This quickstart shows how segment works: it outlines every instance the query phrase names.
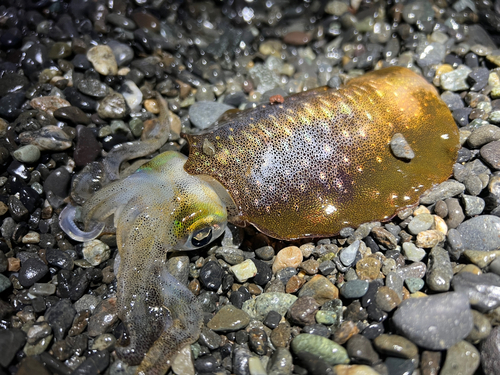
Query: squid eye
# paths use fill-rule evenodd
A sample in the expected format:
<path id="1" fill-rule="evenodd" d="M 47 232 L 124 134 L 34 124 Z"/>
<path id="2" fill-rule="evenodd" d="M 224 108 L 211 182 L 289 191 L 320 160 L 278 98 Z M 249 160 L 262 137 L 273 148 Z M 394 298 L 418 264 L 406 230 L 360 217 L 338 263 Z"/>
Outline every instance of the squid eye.
<path id="1" fill-rule="evenodd" d="M 213 228 L 209 227 L 200 230 L 194 233 L 191 240 L 192 245 L 196 247 L 202 247 L 206 245 L 211 242 L 212 236 L 212 229 Z"/>

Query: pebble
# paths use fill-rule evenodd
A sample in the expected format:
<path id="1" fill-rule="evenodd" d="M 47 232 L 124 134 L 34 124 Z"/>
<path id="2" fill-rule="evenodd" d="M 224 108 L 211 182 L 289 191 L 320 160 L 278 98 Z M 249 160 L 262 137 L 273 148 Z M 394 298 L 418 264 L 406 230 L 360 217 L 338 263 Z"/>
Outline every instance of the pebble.
<path id="1" fill-rule="evenodd" d="M 294 353 L 307 352 L 318 356 L 325 361 L 331 366 L 338 364 L 349 363 L 349 358 L 347 352 L 342 346 L 331 340 L 317 335 L 305 334 L 300 334 L 292 340 L 291 348 Z"/>
<path id="2" fill-rule="evenodd" d="M 480 154 L 483 160 L 495 170 L 500 170 L 500 141 L 495 141 L 487 144 L 482 147 L 480 151 Z"/>
<path id="3" fill-rule="evenodd" d="M 415 154 L 411 147 L 408 143 L 405 137 L 400 133 L 395 133 L 392 137 L 390 143 L 391 150 L 396 158 L 406 160 L 410 160 L 414 158 Z"/>
<path id="4" fill-rule="evenodd" d="M 120 91 L 124 98 L 129 108 L 134 112 L 138 111 L 141 107 L 141 104 L 143 100 L 143 93 L 132 80 L 126 80 L 123 84 Z M 156 104 L 156 111 L 154 112 L 149 109 L 145 100 L 144 104 L 145 108 L 152 113 L 159 114 L 159 107 L 156 101 L 150 99 L 147 101 L 154 101 Z"/>
<path id="5" fill-rule="evenodd" d="M 38 97 L 31 100 L 30 104 L 33 108 L 41 110 L 46 112 L 53 117 L 53 112 L 60 108 L 68 107 L 72 105 L 66 100 L 56 96 L 44 96 L 42 97 Z"/>
<path id="6" fill-rule="evenodd" d="M 349 339 L 346 346 L 347 352 L 351 361 L 355 362 L 369 365 L 373 365 L 379 362 L 380 360 L 378 353 L 374 349 L 372 345 L 371 341 L 364 336 L 360 334 L 356 334 Z"/>
<path id="7" fill-rule="evenodd" d="M 437 230 L 426 230 L 418 233 L 415 243 L 417 247 L 426 248 L 432 248 L 436 246 L 445 240 L 445 235 L 441 232 Z"/>
<path id="8" fill-rule="evenodd" d="M 387 334 L 383 334 L 374 339 L 374 345 L 377 351 L 388 356 L 404 358 L 412 359 L 418 357 L 418 347 L 413 343 L 407 339 L 401 336 L 393 334 L 389 335 Z"/>
<path id="9" fill-rule="evenodd" d="M 192 351 L 190 345 L 186 345 L 185 347 L 180 350 L 178 355 L 173 359 L 172 364 L 172 371 L 177 375 L 195 375 L 193 356 Z"/>
<path id="10" fill-rule="evenodd" d="M 84 259 L 88 261 L 91 265 L 96 266 L 109 259 L 111 254 L 110 247 L 106 244 L 99 240 L 95 239 L 93 240 L 85 242 L 83 248 L 83 255 Z"/>
<path id="11" fill-rule="evenodd" d="M 410 242 L 406 242 L 402 244 L 403 253 L 407 259 L 414 262 L 418 262 L 422 260 L 426 255 L 426 251 L 424 249 L 417 247 L 414 243 Z"/>
<path id="12" fill-rule="evenodd" d="M 89 319 L 87 331 L 89 336 L 96 337 L 102 334 L 107 332 L 118 320 L 116 303 L 116 298 L 108 298 L 110 299 L 103 300 L 97 305 L 92 316 Z"/>
<path id="13" fill-rule="evenodd" d="M 430 229 L 434 223 L 434 218 L 431 214 L 427 213 L 423 213 L 416 216 L 412 219 L 408 225 L 408 230 L 411 234 L 416 235 L 421 232 Z"/>
<path id="14" fill-rule="evenodd" d="M 381 374 L 371 367 L 364 365 L 338 365 L 334 366 L 335 375 L 376 375 Z"/>
<path id="15" fill-rule="evenodd" d="M 199 277 L 200 281 L 205 288 L 212 291 L 217 291 L 222 284 L 222 280 L 224 275 L 224 271 L 218 262 L 214 261 L 209 261 L 201 268 Z"/>
<path id="16" fill-rule="evenodd" d="M 481 348 L 481 362 L 483 371 L 485 375 L 495 375 L 498 371 L 500 363 L 500 348 L 498 344 L 500 341 L 500 326 L 496 326 L 491 332 L 487 339 L 482 343 Z"/>
<path id="17" fill-rule="evenodd" d="M 487 273 L 478 275 L 468 272 L 463 272 L 455 275 L 452 280 L 452 285 L 455 291 L 463 293 L 464 295 L 468 297 L 470 304 L 480 311 L 490 311 L 500 306 L 500 276 L 492 273 Z"/>
<path id="18" fill-rule="evenodd" d="M 33 163 L 39 160 L 41 155 L 39 148 L 34 145 L 26 145 L 20 147 L 13 152 L 12 155 L 15 158 L 20 162 L 25 163 Z"/>
<path id="19" fill-rule="evenodd" d="M 319 308 L 319 305 L 314 298 L 307 296 L 299 297 L 289 308 L 287 313 L 287 317 L 290 322 L 301 326 L 313 324 L 315 323 L 315 317 L 316 313 Z"/>
<path id="20" fill-rule="evenodd" d="M 447 180 L 431 189 L 423 194 L 420 198 L 420 204 L 428 205 L 433 204 L 440 200 L 444 200 L 460 194 L 465 191 L 465 185 L 459 182 L 452 180 Z"/>
<path id="21" fill-rule="evenodd" d="M 110 88 L 99 80 L 98 79 L 94 79 L 88 78 L 90 79 L 83 79 L 79 81 L 77 85 L 78 90 L 84 94 L 96 98 L 101 99 L 107 96 L 110 92 Z"/>
<path id="22" fill-rule="evenodd" d="M 55 110 L 53 114 L 55 118 L 65 122 L 69 122 L 70 124 L 75 125 L 81 124 L 86 125 L 90 124 L 91 120 L 80 108 L 73 106 L 63 107 Z"/>
<path id="23" fill-rule="evenodd" d="M 360 280 L 374 280 L 379 278 L 381 268 L 383 264 L 377 258 L 371 257 L 367 257 L 362 259 L 356 263 L 356 272 Z"/>
<path id="24" fill-rule="evenodd" d="M 216 332 L 228 332 L 237 331 L 244 328 L 249 324 L 250 320 L 250 316 L 243 310 L 237 308 L 231 305 L 226 305 L 221 308 L 215 315 L 207 324 L 207 327 L 211 329 Z"/>
<path id="25" fill-rule="evenodd" d="M 500 140 L 500 128 L 497 126 L 488 124 L 479 127 L 479 128 L 473 130 L 467 139 L 468 145 L 473 148 L 479 148 L 487 143 Z"/>
<path id="26" fill-rule="evenodd" d="M 223 103 L 214 102 L 206 101 L 195 102 L 195 103 L 189 107 L 189 117 L 194 126 L 198 128 L 203 130 L 208 128 L 218 120 L 225 112 L 235 108 Z"/>
<path id="27" fill-rule="evenodd" d="M 483 215 L 465 221 L 458 226 L 457 230 L 460 235 L 460 245 L 462 249 L 479 250 L 488 251 L 500 248 L 500 236 L 497 234 L 500 233 L 500 218 L 492 215 Z"/>
<path id="28" fill-rule="evenodd" d="M 299 293 L 299 297 L 309 296 L 314 298 L 318 304 L 323 305 L 325 302 L 336 299 L 338 298 L 339 294 L 338 288 L 333 284 L 325 277 L 321 275 L 315 275 L 300 289 Z"/>
<path id="29" fill-rule="evenodd" d="M 293 367 L 293 361 L 292 356 L 290 352 L 287 348 L 282 347 L 278 347 L 274 352 L 269 361 L 267 367 L 267 375 L 288 375 L 292 374 Z"/>
<path id="30" fill-rule="evenodd" d="M 448 349 L 446 355 L 446 359 L 440 372 L 440 375 L 454 375 L 459 373 L 465 375 L 474 375 L 480 364 L 480 355 L 478 350 L 471 344 L 466 341 L 461 341 Z"/>
<path id="31" fill-rule="evenodd" d="M 105 45 L 99 45 L 89 49 L 86 55 L 87 59 L 91 62 L 95 70 L 99 73 L 106 76 L 109 75 L 116 75 L 118 70 L 118 66 L 114 55 L 112 50 L 109 46 Z"/>
<path id="32" fill-rule="evenodd" d="M 444 350 L 449 348 L 467 336 L 473 327 L 473 317 L 470 309 L 468 297 L 464 294 L 455 292 L 448 292 L 421 298 L 412 298 L 404 300 L 395 312 L 392 320 L 396 328 L 407 338 L 417 345 L 430 350 Z"/>
<path id="33" fill-rule="evenodd" d="M 450 290 L 450 283 L 453 276 L 453 269 L 450 262 L 449 253 L 444 249 L 436 246 L 430 251 L 426 277 L 426 281 L 430 289 L 434 291 L 444 292 Z"/>
<path id="34" fill-rule="evenodd" d="M 339 256 L 340 260 L 344 266 L 348 267 L 352 265 L 355 259 L 359 249 L 360 244 L 360 240 L 355 240 L 352 244 L 345 248 L 340 251 Z"/>
<path id="35" fill-rule="evenodd" d="M 0 274 L 0 293 L 1 293 L 8 289 L 12 285 L 11 281 L 7 277 L 2 274 Z"/>
<path id="36" fill-rule="evenodd" d="M 496 259 L 500 257 L 500 250 L 484 251 L 469 250 L 465 250 L 463 253 L 471 262 L 481 268 L 485 268 L 492 262 Z"/>
<path id="37" fill-rule="evenodd" d="M 278 252 L 272 266 L 272 270 L 274 274 L 283 269 L 290 267 L 297 268 L 303 260 L 303 256 L 301 251 L 298 247 L 294 246 L 290 246 L 282 249 Z"/>
<path id="38" fill-rule="evenodd" d="M 237 280 L 241 283 L 245 282 L 250 278 L 254 277 L 257 273 L 257 268 L 254 262 L 250 259 L 248 259 L 243 262 L 237 265 L 230 267 L 230 271 L 233 273 Z"/>
<path id="39" fill-rule="evenodd" d="M 381 286 L 377 291 L 375 295 L 375 303 L 380 309 L 384 311 L 389 312 L 393 310 L 401 303 L 401 299 L 397 293 L 397 292 L 390 288 L 386 286 Z"/>
<path id="40" fill-rule="evenodd" d="M 22 330 L 14 328 L 0 330 L 0 365 L 6 369 L 14 358 L 17 352 L 25 345 L 26 339 L 25 333 Z"/>
<path id="41" fill-rule="evenodd" d="M 468 76 L 472 71 L 470 68 L 464 65 L 460 65 L 458 68 L 451 72 L 447 73 L 443 73 L 440 78 L 441 86 L 444 90 L 455 91 L 460 91 L 467 90 L 469 87 L 467 80 Z"/>
<path id="42" fill-rule="evenodd" d="M 367 291 L 370 283 L 366 280 L 352 280 L 347 282 L 340 288 L 340 292 L 343 297 L 351 299 L 361 298 L 365 295 Z"/>
<path id="43" fill-rule="evenodd" d="M 27 260 L 22 262 L 21 268 L 19 272 L 19 282 L 24 288 L 28 288 L 45 277 L 49 271 L 47 265 L 41 260 L 37 258 L 28 258 Z"/>
<path id="44" fill-rule="evenodd" d="M 50 325 L 54 334 L 54 337 L 58 340 L 62 340 L 72 324 L 76 311 L 68 299 L 63 299 L 54 305 L 48 308 L 45 314 L 45 319 Z"/>
<path id="45" fill-rule="evenodd" d="M 109 40 L 107 44 L 111 49 L 115 57 L 116 62 L 119 67 L 126 66 L 133 60 L 134 56 L 134 52 L 132 48 L 127 44 L 121 43 L 115 40 Z"/>
<path id="46" fill-rule="evenodd" d="M 40 151 L 62 151 L 72 147 L 72 139 L 63 130 L 56 126 L 52 125 L 48 125 L 36 131 L 29 131 L 19 134 L 19 139 L 22 144 L 31 144 L 37 146 Z"/>
<path id="47" fill-rule="evenodd" d="M 122 94 L 115 92 L 107 96 L 100 102 L 98 107 L 97 112 L 100 117 L 104 119 L 121 119 L 125 117 L 129 113 L 129 109 L 124 98 Z"/>
<path id="48" fill-rule="evenodd" d="M 245 301 L 242 310 L 246 312 L 252 319 L 263 320 L 270 311 L 275 311 L 281 315 L 284 316 L 292 304 L 297 300 L 296 296 L 289 294 L 277 292 L 267 292 L 256 297 L 256 298 Z"/>
<path id="49" fill-rule="evenodd" d="M 84 166 L 96 160 L 100 154 L 102 150 L 101 144 L 97 140 L 92 130 L 89 128 L 79 124 L 76 128 L 77 141 L 75 147 L 73 156 L 76 166 Z"/>

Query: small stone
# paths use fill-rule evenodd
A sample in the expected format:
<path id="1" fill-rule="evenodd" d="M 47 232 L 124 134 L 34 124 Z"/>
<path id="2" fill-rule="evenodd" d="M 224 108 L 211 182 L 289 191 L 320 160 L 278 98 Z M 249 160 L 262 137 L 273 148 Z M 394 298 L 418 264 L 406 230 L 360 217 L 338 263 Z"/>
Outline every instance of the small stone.
<path id="1" fill-rule="evenodd" d="M 200 102 L 196 102 L 190 106 L 189 111 L 189 115 L 190 119 L 194 126 L 200 129 L 207 129 L 211 125 L 217 121 L 225 112 L 234 108 L 223 103 L 204 101 Z"/>
<path id="2" fill-rule="evenodd" d="M 428 268 L 426 279 L 428 285 L 431 290 L 443 292 L 449 290 L 451 280 L 453 276 L 453 269 L 450 262 L 449 253 L 445 249 L 435 246 L 431 251 L 429 255 Z"/>
<path id="3" fill-rule="evenodd" d="M 308 296 L 312 297 L 321 305 L 330 300 L 338 299 L 339 292 L 336 286 L 331 283 L 327 278 L 321 275 L 315 275 L 300 289 L 299 293 L 299 297 Z"/>
<path id="4" fill-rule="evenodd" d="M 112 334 L 106 333 L 100 335 L 95 339 L 91 349 L 94 350 L 100 350 L 98 351 L 107 350 L 111 350 L 115 347 L 116 339 Z"/>
<path id="5" fill-rule="evenodd" d="M 89 336 L 96 337 L 106 332 L 116 323 L 118 319 L 116 303 L 116 298 L 112 297 L 101 301 L 97 306 L 94 311 L 93 315 L 89 319 L 87 331 Z"/>
<path id="6" fill-rule="evenodd" d="M 457 228 L 457 230 L 460 235 L 461 244 L 463 249 L 479 250 L 486 251 L 495 250 L 500 248 L 500 236 L 497 234 L 500 233 L 500 218 L 492 215 L 484 215 L 469 219 L 462 223 Z"/>
<path id="7" fill-rule="evenodd" d="M 481 359 L 482 369 L 485 375 L 495 375 L 498 371 L 499 366 L 500 362 L 500 348 L 498 344 L 500 341 L 500 326 L 496 326 L 491 332 L 487 339 L 482 343 L 481 348 Z"/>
<path id="8" fill-rule="evenodd" d="M 172 362 L 172 371 L 177 375 L 195 375 L 195 372 L 193 360 L 193 354 L 190 345 L 186 345 L 180 350 L 178 355 L 176 355 Z"/>
<path id="9" fill-rule="evenodd" d="M 463 254 L 473 263 L 479 267 L 484 268 L 488 266 L 492 262 L 496 259 L 500 257 L 500 250 L 485 251 L 471 250 L 465 250 Z"/>
<path id="10" fill-rule="evenodd" d="M 475 344 L 479 343 L 482 340 L 487 338 L 491 332 L 492 328 L 491 322 L 489 321 L 488 317 L 475 310 L 471 310 L 473 315 L 474 324 L 473 328 L 467 337 L 466 340 Z"/>
<path id="11" fill-rule="evenodd" d="M 295 353 L 307 352 L 318 356 L 332 366 L 337 364 L 348 363 L 349 359 L 347 352 L 342 346 L 328 339 L 317 335 L 307 334 L 300 334 L 294 338 L 291 344 L 291 350 Z"/>
<path id="12" fill-rule="evenodd" d="M 71 303 L 68 299 L 61 299 L 58 303 L 48 308 L 45 314 L 45 318 L 52 328 L 54 335 L 57 340 L 62 340 L 68 330 L 71 326 L 76 312 Z"/>
<path id="13" fill-rule="evenodd" d="M 77 85 L 78 90 L 84 94 L 92 97 L 101 99 L 107 96 L 110 92 L 110 88 L 104 83 L 97 79 L 92 79 L 83 79 L 79 81 Z"/>
<path id="14" fill-rule="evenodd" d="M 447 73 L 443 73 L 440 77 L 441 86 L 443 90 L 456 91 L 460 91 L 467 90 L 469 87 L 467 80 L 468 75 L 473 71 L 468 67 L 464 65 L 460 65 L 458 68 L 451 72 Z"/>
<path id="15" fill-rule="evenodd" d="M 448 180 L 444 182 L 425 192 L 420 198 L 420 203 L 426 205 L 433 204 L 440 200 L 444 200 L 460 194 L 465 191 L 465 185 L 459 182 L 451 180 Z"/>
<path id="16" fill-rule="evenodd" d="M 75 146 L 74 153 L 73 157 L 77 166 L 84 166 L 96 160 L 96 159 L 100 154 L 102 150 L 102 146 L 97 140 L 94 134 L 91 129 L 82 125 L 78 125 L 76 128 L 77 134 L 77 141 Z"/>
<path id="17" fill-rule="evenodd" d="M 384 311 L 389 312 L 395 309 L 401 302 L 401 300 L 396 291 L 386 286 L 381 286 L 377 291 L 375 297 L 375 303 L 380 309 Z"/>
<path id="18" fill-rule="evenodd" d="M 207 290 L 217 291 L 222 284 L 222 280 L 224 275 L 224 271 L 218 262 L 214 261 L 210 261 L 206 263 L 201 269 L 199 278 L 201 282 Z"/>
<path id="19" fill-rule="evenodd" d="M 436 246 L 445 240 L 445 236 L 442 232 L 435 230 L 427 230 L 419 233 L 418 233 L 416 241 L 416 246 L 424 248 L 431 248 Z"/>
<path id="20" fill-rule="evenodd" d="M 98 45 L 88 50 L 87 54 L 87 58 L 92 64 L 95 70 L 99 73 L 106 76 L 109 75 L 116 75 L 118 68 L 116 60 L 112 50 L 109 46 L 105 45 Z"/>
<path id="21" fill-rule="evenodd" d="M 39 159 L 41 155 L 39 148 L 34 145 L 26 145 L 20 147 L 13 152 L 12 155 L 15 158 L 19 161 L 23 163 L 33 163 L 39 160 Z"/>
<path id="22" fill-rule="evenodd" d="M 405 137 L 400 133 L 395 133 L 392 137 L 390 143 L 391 150 L 395 157 L 399 159 L 402 159 L 406 161 L 413 159 L 415 156 L 415 154 L 411 147 L 408 143 Z"/>
<path id="23" fill-rule="evenodd" d="M 407 259 L 414 262 L 418 262 L 422 260 L 426 255 L 426 251 L 421 248 L 418 247 L 414 244 L 410 242 L 404 242 L 402 248 L 403 248 L 403 252 Z"/>
<path id="24" fill-rule="evenodd" d="M 247 259 L 247 260 L 237 265 L 231 267 L 230 270 L 234 275 L 239 282 L 242 283 L 253 277 L 257 274 L 257 269 L 254 262 L 250 259 Z"/>
<path id="25" fill-rule="evenodd" d="M 109 259 L 111 254 L 109 246 L 101 241 L 96 239 L 84 242 L 83 253 L 84 259 L 88 261 L 91 265 L 96 266 Z"/>
<path id="26" fill-rule="evenodd" d="M 256 298 L 245 301 L 242 308 L 252 319 L 263 320 L 270 311 L 275 311 L 281 315 L 284 316 L 292 304 L 297 300 L 296 296 L 289 294 L 277 292 L 267 292 L 256 297 Z"/>
<path id="27" fill-rule="evenodd" d="M 7 277 L 2 274 L 0 274 L 0 293 L 1 293 L 8 289 L 12 285 L 11 281 Z"/>
<path id="28" fill-rule="evenodd" d="M 137 112 L 141 108 L 141 104 L 143 99 L 143 93 L 132 80 L 126 80 L 123 84 L 120 91 L 124 98 L 128 106 L 133 112 Z M 157 112 L 149 111 L 156 114 L 160 112 L 160 107 L 156 101 L 157 100 L 149 99 L 147 101 L 152 101 L 156 102 Z M 146 106 L 146 101 L 144 102 L 145 108 L 149 110 Z"/>
<path id="29" fill-rule="evenodd" d="M 487 143 L 500 140 L 500 129 L 498 126 L 487 124 L 489 125 L 483 125 L 478 128 L 473 130 L 469 137 L 467 138 L 467 142 L 471 148 L 479 148 Z"/>
<path id="30" fill-rule="evenodd" d="M 408 225 L 408 230 L 411 234 L 416 235 L 421 232 L 430 229 L 434 223 L 434 218 L 431 214 L 427 213 L 428 214 L 421 214 L 416 216 L 412 219 Z"/>
<path id="31" fill-rule="evenodd" d="M 288 267 L 297 268 L 303 260 L 303 256 L 301 251 L 298 247 L 294 246 L 290 246 L 284 248 L 279 251 L 273 263 L 272 270 L 274 274 L 283 269 Z"/>
<path id="32" fill-rule="evenodd" d="M 268 363 L 267 368 L 267 375 L 285 375 L 292 374 L 293 364 L 293 359 L 291 354 L 287 348 L 283 347 L 278 347 L 271 357 Z"/>
<path id="33" fill-rule="evenodd" d="M 248 325 L 250 321 L 250 317 L 246 312 L 235 307 L 231 305 L 226 305 L 221 308 L 211 320 L 207 323 L 207 327 L 217 332 L 230 332 L 237 331 L 244 328 Z"/>
<path id="34" fill-rule="evenodd" d="M 382 264 L 379 260 L 373 257 L 367 257 L 362 259 L 356 263 L 356 272 L 360 280 L 374 280 L 379 277 Z"/>
<path id="35" fill-rule="evenodd" d="M 40 151 L 60 151 L 68 149 L 72 146 L 72 140 L 63 130 L 56 126 L 52 125 L 48 125 L 36 131 L 29 131 L 19 134 L 19 139 L 22 144 L 31 144 L 37 146 Z"/>
<path id="36" fill-rule="evenodd" d="M 500 170 L 500 141 L 495 141 L 487 144 L 481 148 L 480 152 L 481 156 L 486 163 L 496 170 Z"/>
<path id="37" fill-rule="evenodd" d="M 417 345 L 430 350 L 444 350 L 449 348 L 467 336 L 473 327 L 473 319 L 467 296 L 461 293 L 453 292 L 449 292 L 430 296 L 423 298 L 412 298 L 404 300 L 395 312 L 392 320 L 396 328 L 407 338 Z"/>
<path id="38" fill-rule="evenodd" d="M 319 308 L 319 304 L 312 297 L 304 296 L 305 297 L 300 297 L 292 304 L 288 310 L 287 315 L 288 320 L 292 323 L 303 326 L 306 325 L 310 325 L 315 323 L 315 316 L 316 312 Z"/>
<path id="39" fill-rule="evenodd" d="M 441 352 L 429 351 L 423 351 L 421 356 L 420 367 L 423 375 L 427 375 L 438 374 L 439 372 L 441 360 Z"/>
<path id="40" fill-rule="evenodd" d="M 56 119 L 66 122 L 68 122 L 73 125 L 81 124 L 86 125 L 90 124 L 91 120 L 80 108 L 73 106 L 69 106 L 67 107 L 63 107 L 55 110 L 53 114 Z"/>
<path id="41" fill-rule="evenodd" d="M 355 240 L 351 245 L 346 248 L 342 249 L 339 254 L 339 257 L 343 265 L 347 267 L 351 266 L 355 259 L 360 245 L 360 240 Z"/>
<path id="42" fill-rule="evenodd" d="M 371 367 L 366 365 L 338 365 L 334 366 L 335 375 L 379 375 L 380 373 L 375 370 Z"/>
<path id="43" fill-rule="evenodd" d="M 473 375 L 480 365 L 480 355 L 478 350 L 471 344 L 466 341 L 460 341 L 447 350 L 445 362 L 440 372 L 440 375 L 454 375 L 459 373 L 465 375 Z"/>
<path id="44" fill-rule="evenodd" d="M 33 108 L 41 110 L 46 112 L 52 116 L 55 111 L 60 108 L 68 107 L 72 105 L 66 100 L 56 96 L 44 96 L 42 97 L 38 97 L 31 100 L 30 104 Z"/>
<path id="45" fill-rule="evenodd" d="M 388 356 L 406 358 L 410 359 L 418 357 L 418 349 L 416 345 L 407 339 L 401 336 L 393 334 L 383 334 L 374 339 L 374 345 L 377 351 Z"/>
<path id="46" fill-rule="evenodd" d="M 35 283 L 39 281 L 47 274 L 49 270 L 47 266 L 43 261 L 38 258 L 28 258 L 27 260 L 23 261 L 19 274 L 18 278 L 21 285 L 25 288 L 31 287 Z"/>
<path id="47" fill-rule="evenodd" d="M 364 336 L 359 334 L 358 334 L 351 337 L 347 343 L 346 348 L 350 358 L 357 363 L 362 363 L 370 365 L 373 365 L 379 362 L 380 360 L 379 356 L 373 347 L 371 341 Z"/>
<path id="48" fill-rule="evenodd" d="M 25 333 L 21 329 L 11 328 L 0 330 L 0 365 L 4 368 L 8 368 L 9 365 L 14 358 L 17 352 L 25 345 L 26 339 Z"/>
<path id="49" fill-rule="evenodd" d="M 115 92 L 107 96 L 99 103 L 98 112 L 99 117 L 106 119 L 108 118 L 113 119 L 120 119 L 125 117 L 129 113 L 129 109 L 123 96 L 123 95 Z"/>
<path id="50" fill-rule="evenodd" d="M 353 299 L 360 298 L 365 295 L 367 291 L 370 283 L 366 280 L 352 280 L 347 282 L 341 287 L 340 292 L 345 298 Z"/>

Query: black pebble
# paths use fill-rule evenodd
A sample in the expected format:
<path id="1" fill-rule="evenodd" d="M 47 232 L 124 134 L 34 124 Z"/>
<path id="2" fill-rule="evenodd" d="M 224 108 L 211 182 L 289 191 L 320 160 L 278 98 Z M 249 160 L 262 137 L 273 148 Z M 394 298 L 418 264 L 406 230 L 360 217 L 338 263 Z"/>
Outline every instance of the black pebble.
<path id="1" fill-rule="evenodd" d="M 268 313 L 263 322 L 263 324 L 267 326 L 268 328 L 272 329 L 276 328 L 279 324 L 282 318 L 281 314 L 273 310 Z"/>
<path id="2" fill-rule="evenodd" d="M 42 260 L 34 258 L 30 258 L 21 264 L 21 268 L 19 272 L 19 281 L 21 285 L 25 288 L 29 288 L 35 283 L 42 279 L 48 272 L 48 267 Z"/>
<path id="3" fill-rule="evenodd" d="M 52 328 L 55 338 L 59 340 L 63 339 L 65 334 L 72 324 L 76 311 L 68 299 L 62 299 L 56 304 L 47 309 L 45 316 L 45 320 L 49 323 Z"/>
<path id="4" fill-rule="evenodd" d="M 221 285 L 223 280 L 224 273 L 223 269 L 217 261 L 209 261 L 201 268 L 199 277 L 200 281 L 204 287 L 208 290 L 213 291 L 217 291 Z"/>
<path id="5" fill-rule="evenodd" d="M 271 280 L 272 276 L 272 271 L 271 266 L 270 266 L 266 263 L 260 260 L 254 259 L 252 259 L 257 269 L 257 273 L 254 277 L 253 280 L 257 285 L 264 286 Z"/>
<path id="6" fill-rule="evenodd" d="M 372 340 L 384 333 L 384 328 L 383 323 L 373 323 L 365 328 L 362 332 L 362 335 L 367 338 L 367 339 Z"/>
<path id="7" fill-rule="evenodd" d="M 10 363 L 14 358 L 18 350 L 20 350 L 24 345 L 26 341 L 26 335 L 21 329 L 11 328 L 7 329 L 0 330 L 0 364 L 3 368 L 7 368 Z"/>
<path id="8" fill-rule="evenodd" d="M 72 372 L 72 375 L 97 375 L 103 373 L 106 368 L 108 367 L 110 359 L 109 351 L 98 351 L 87 358 L 77 369 Z"/>

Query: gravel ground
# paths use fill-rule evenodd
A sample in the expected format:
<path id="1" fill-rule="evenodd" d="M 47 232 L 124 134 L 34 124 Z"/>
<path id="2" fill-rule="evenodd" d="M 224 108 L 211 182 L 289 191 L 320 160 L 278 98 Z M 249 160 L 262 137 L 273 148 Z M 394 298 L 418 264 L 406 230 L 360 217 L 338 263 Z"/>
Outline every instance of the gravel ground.
<path id="1" fill-rule="evenodd" d="M 168 149 L 186 152 L 185 142 L 178 134 L 208 127 L 227 109 L 253 107 L 275 95 L 285 96 L 323 85 L 337 87 L 341 82 L 371 70 L 392 65 L 406 66 L 418 72 L 437 87 L 460 129 L 462 146 L 451 178 L 421 198 L 418 208 L 404 210 L 389 222 L 365 224 L 356 229 L 345 228 L 338 236 L 326 239 L 283 242 L 267 237 L 251 228 L 231 228 L 233 234 L 202 250 L 172 255 L 168 263 L 174 274 L 186 283 L 202 305 L 205 321 L 199 340 L 180 354 L 169 373 L 182 374 L 430 374 L 500 374 L 500 67 L 500 2 L 462 0 L 452 3 L 441 0 L 391 1 L 240 1 L 206 2 L 158 0 L 116 1 L 4 0 L 0 6 L 0 331 L 0 374 L 133 374 L 136 369 L 118 359 L 114 350 L 126 331 L 116 312 L 115 241 L 109 236 L 84 245 L 68 238 L 58 225 L 58 215 L 69 200 L 72 180 L 85 166 L 102 159 L 115 145 L 139 139 L 160 111 L 155 91 L 162 93 L 172 112 L 172 128 L 167 142 L 148 158 Z"/>

